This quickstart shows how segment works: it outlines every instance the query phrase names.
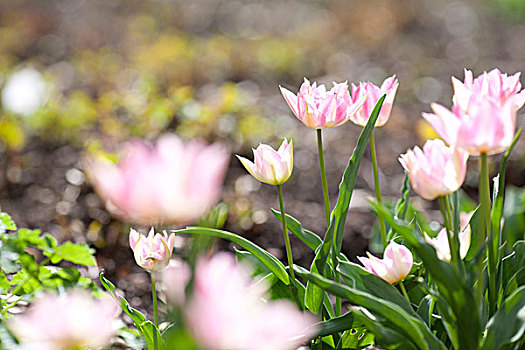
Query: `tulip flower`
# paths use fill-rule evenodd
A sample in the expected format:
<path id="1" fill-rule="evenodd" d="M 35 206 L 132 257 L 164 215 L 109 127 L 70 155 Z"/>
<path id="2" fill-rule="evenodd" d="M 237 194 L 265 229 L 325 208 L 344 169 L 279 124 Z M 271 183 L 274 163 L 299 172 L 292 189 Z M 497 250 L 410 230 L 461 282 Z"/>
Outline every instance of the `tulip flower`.
<path id="1" fill-rule="evenodd" d="M 276 301 L 270 300 L 266 293 L 267 287 L 263 284 L 254 284 L 251 278 L 251 271 L 245 266 L 237 264 L 234 257 L 227 253 L 218 253 L 209 260 L 199 260 L 196 266 L 192 297 L 185 311 L 186 320 L 190 330 L 201 347 L 208 349 L 264 350 L 269 349 L 290 350 L 296 348 L 316 333 L 315 327 L 311 327 L 315 322 L 315 316 L 297 310 L 291 302 L 282 300 Z"/>
<path id="2" fill-rule="evenodd" d="M 369 82 L 362 82 L 357 86 L 352 83 L 352 92 L 351 96 L 354 103 L 363 99 L 366 99 L 362 108 L 357 111 L 350 119 L 354 123 L 363 127 L 365 126 L 376 104 L 381 97 L 386 94 L 380 113 L 376 122 L 375 127 L 383 126 L 388 120 L 390 116 L 392 107 L 398 86 L 398 82 L 394 74 L 394 76 L 387 78 L 380 87 L 377 86 Z"/>
<path id="3" fill-rule="evenodd" d="M 87 163 L 88 171 L 98 193 L 111 213 L 131 223 L 146 225 L 171 224 L 180 225 L 192 223 L 200 218 L 218 201 L 229 158 L 227 151 L 218 144 L 208 146 L 198 141 L 193 141 L 185 145 L 176 135 L 165 135 L 160 137 L 155 146 L 151 146 L 141 141 L 134 141 L 127 144 L 125 155 L 121 161 L 116 165 L 106 159 L 92 159 Z"/>
<path id="4" fill-rule="evenodd" d="M 509 147 L 515 135 L 516 115 L 517 110 L 522 107 L 525 102 L 525 90 L 520 92 L 519 73 L 509 77 L 495 69 L 473 80 L 471 71 L 466 70 L 464 84 L 456 78 L 452 78 L 455 94 L 453 98 L 454 103 L 451 110 L 435 103 L 430 106 L 434 113 L 423 113 L 423 117 L 427 120 L 439 135 L 450 145 L 455 145 L 464 149 L 473 155 L 501 153 Z"/>
<path id="5" fill-rule="evenodd" d="M 434 239 L 425 234 L 425 240 L 436 249 L 436 252 L 439 259 L 446 261 L 450 261 L 451 257 L 450 248 L 447 236 L 446 230 L 444 227 Z M 461 231 L 458 236 L 460 246 L 459 248 L 460 258 L 463 259 L 467 254 L 470 247 L 471 239 L 471 229 L 469 223 L 473 213 L 467 214 L 462 212 L 460 217 L 461 225 Z"/>
<path id="6" fill-rule="evenodd" d="M 368 258 L 362 257 L 358 257 L 359 261 L 363 264 L 365 269 L 381 278 L 391 284 L 401 281 L 409 274 L 413 264 L 413 256 L 410 250 L 404 246 L 393 241 L 391 241 L 385 249 L 383 259 L 380 259 L 367 252 Z"/>
<path id="7" fill-rule="evenodd" d="M 272 147 L 265 144 L 261 144 L 257 148 L 253 150 L 254 156 L 254 162 L 240 156 L 237 156 L 238 158 L 251 175 L 261 182 L 273 185 L 280 185 L 286 182 L 291 175 L 293 168 L 293 141 L 288 142 L 286 138 L 276 152 Z"/>
<path id="8" fill-rule="evenodd" d="M 155 234 L 153 226 L 147 237 L 144 236 L 132 228 L 130 231 L 129 240 L 130 247 L 133 251 L 136 262 L 140 267 L 150 271 L 157 271 L 162 269 L 168 265 L 172 254 L 174 244 L 175 234 L 168 235 L 166 231 L 161 234 L 159 233 Z"/>
<path id="9" fill-rule="evenodd" d="M 305 78 L 297 95 L 282 87 L 280 89 L 285 99 L 295 116 L 307 126 L 316 129 L 321 129 L 338 126 L 343 124 L 361 108 L 367 96 L 362 96 L 354 101 L 351 99 L 347 83 L 333 83 L 333 88 L 328 92 L 323 84 L 317 86 L 316 81 L 312 84 Z"/>
<path id="10" fill-rule="evenodd" d="M 460 188 L 465 178 L 468 155 L 468 153 L 458 148 L 451 147 L 447 147 L 442 140 L 437 139 L 435 140 L 428 140 L 423 147 L 423 150 L 416 146 L 413 151 L 408 149 L 407 153 L 400 156 L 399 160 L 403 167 L 407 172 L 413 189 L 422 197 L 427 200 L 432 200 L 440 196 L 444 196 L 454 192 Z"/>
<path id="11" fill-rule="evenodd" d="M 115 332 L 112 325 L 118 309 L 117 305 L 109 296 L 99 299 L 94 298 L 86 292 L 76 291 L 65 294 L 55 295 L 47 294 L 34 302 L 26 313 L 15 316 L 8 320 L 8 327 L 26 347 L 35 349 L 68 350 L 74 348 L 88 348 L 99 349 L 106 346 Z"/>

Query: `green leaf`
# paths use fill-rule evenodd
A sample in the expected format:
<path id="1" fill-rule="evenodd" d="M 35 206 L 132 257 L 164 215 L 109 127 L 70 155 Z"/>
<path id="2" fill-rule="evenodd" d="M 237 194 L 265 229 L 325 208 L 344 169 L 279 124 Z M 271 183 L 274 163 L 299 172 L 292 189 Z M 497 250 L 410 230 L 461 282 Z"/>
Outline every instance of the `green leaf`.
<path id="1" fill-rule="evenodd" d="M 248 240 L 236 234 L 226 231 L 215 229 L 200 227 L 187 227 L 189 228 L 172 231 L 177 234 L 181 233 L 197 235 L 206 235 L 220 238 L 228 240 L 233 243 L 238 245 L 247 250 L 251 253 L 258 259 L 283 282 L 288 285 L 290 282 L 288 275 L 284 266 L 279 260 L 262 248 Z"/>
<path id="2" fill-rule="evenodd" d="M 10 216 L 6 213 L 0 213 L 0 235 L 2 235 L 7 231 L 13 231 L 17 230 L 17 226 L 16 225 Z"/>
<path id="3" fill-rule="evenodd" d="M 327 259 L 331 249 L 335 250 L 333 255 L 337 257 L 341 249 L 343 236 L 344 227 L 360 163 L 366 149 L 380 111 L 381 107 L 386 95 L 383 95 L 377 103 L 366 125 L 363 129 L 359 138 L 356 146 L 346 168 L 339 186 L 339 195 L 335 206 L 330 215 L 330 224 L 322 243 L 318 250 L 311 266 L 311 272 L 326 275 L 325 270 Z M 319 313 L 323 298 L 323 293 L 317 286 L 307 283 L 305 299 L 305 305 L 314 313 Z"/>
<path id="4" fill-rule="evenodd" d="M 504 302 L 489 321 L 486 330 L 486 335 L 483 340 L 481 350 L 497 350 L 502 348 L 506 345 L 521 341 L 525 333 L 525 286 L 522 286 L 510 296 Z"/>
<path id="5" fill-rule="evenodd" d="M 374 335 L 370 332 L 364 327 L 360 327 L 358 328 L 354 328 L 350 330 L 345 331 L 341 339 L 341 349 L 361 349 L 370 345 L 374 344 Z"/>
<path id="6" fill-rule="evenodd" d="M 365 308 L 371 312 L 380 316 L 387 320 L 393 329 L 412 341 L 420 350 L 446 349 L 442 343 L 438 340 L 424 322 L 416 316 L 411 315 L 398 305 L 388 301 L 379 299 L 373 295 L 335 282 L 327 279 L 322 276 L 310 272 L 301 267 L 295 266 L 295 270 L 298 276 L 311 282 L 330 293 L 343 298 L 347 300 L 351 303 Z"/>
<path id="7" fill-rule="evenodd" d="M 95 250 L 90 248 L 87 244 L 76 244 L 68 241 L 63 244 L 58 246 L 57 246 L 53 254 L 50 254 L 48 251 L 43 253 L 50 258 L 52 263 L 55 264 L 63 260 L 65 260 L 76 264 L 88 266 L 96 266 L 96 260 L 93 255 Z"/>
<path id="8" fill-rule="evenodd" d="M 105 278 L 104 274 L 104 270 L 101 270 L 99 274 L 99 279 L 104 288 L 106 289 L 119 305 L 126 314 L 131 318 L 138 330 L 145 339 L 148 350 L 154 350 L 154 335 L 162 344 L 162 337 L 157 327 L 150 321 L 139 311 L 130 306 L 127 300 L 123 297 L 115 293 L 115 287 L 112 282 Z"/>
<path id="9" fill-rule="evenodd" d="M 298 220 L 291 216 L 287 214 L 285 214 L 288 229 L 297 237 L 311 249 L 314 251 L 316 250 L 318 246 L 322 244 L 322 239 L 318 235 L 311 231 L 302 228 L 301 224 Z M 272 212 L 277 219 L 282 222 L 281 212 L 274 209 L 271 209 Z"/>
<path id="10" fill-rule="evenodd" d="M 0 292 L 4 293 L 2 294 L 7 294 L 7 292 L 10 288 L 10 285 L 9 280 L 8 280 L 6 275 L 0 269 Z"/>

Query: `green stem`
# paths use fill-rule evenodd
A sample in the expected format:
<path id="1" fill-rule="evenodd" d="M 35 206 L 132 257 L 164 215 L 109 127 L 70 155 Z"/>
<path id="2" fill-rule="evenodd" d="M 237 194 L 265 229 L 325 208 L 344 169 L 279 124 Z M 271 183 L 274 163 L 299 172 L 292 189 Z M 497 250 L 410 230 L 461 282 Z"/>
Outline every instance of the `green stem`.
<path id="1" fill-rule="evenodd" d="M 448 243 L 449 247 L 449 251 L 451 258 L 452 263 L 457 266 L 457 248 L 455 244 L 454 245 L 454 240 L 452 236 L 453 235 L 453 231 L 451 227 L 451 220 L 450 207 L 448 202 L 448 198 L 445 196 L 441 196 L 438 200 L 443 218 L 444 220 L 444 224 Z"/>
<path id="2" fill-rule="evenodd" d="M 322 133 L 322 129 L 317 129 L 317 136 L 318 152 L 322 186 L 325 212 L 325 217 L 327 228 L 330 226 L 330 209 L 329 196 L 328 192 L 326 174 L 324 158 L 323 148 Z M 340 282 L 340 278 L 339 274 L 337 270 L 337 252 L 335 248 L 335 242 L 334 240 L 332 250 L 332 261 L 334 278 L 336 282 Z M 342 303 L 340 297 L 336 296 L 336 316 L 339 316 L 341 313 L 341 307 Z"/>
<path id="3" fill-rule="evenodd" d="M 289 272 L 291 279 L 291 283 L 293 287 L 295 280 L 293 266 L 293 259 L 287 226 L 284 208 L 284 204 L 281 185 L 277 185 L 279 199 L 281 215 L 282 219 L 283 233 L 285 244 L 287 257 L 289 268 Z"/>
<path id="4" fill-rule="evenodd" d="M 402 279 L 400 282 L 399 280 L 399 285 L 401 289 L 402 293 L 409 303 L 410 305 L 410 300 L 404 285 Z"/>
<path id="5" fill-rule="evenodd" d="M 374 131 L 372 131 L 369 141 L 371 155 L 373 168 L 374 184 L 376 197 L 378 204 L 382 205 L 382 199 L 379 180 L 378 171 L 376 151 L 374 137 Z M 387 236 L 385 223 L 382 215 L 378 212 L 378 216 L 380 227 L 381 237 L 383 249 L 387 246 Z"/>
<path id="6" fill-rule="evenodd" d="M 482 153 L 480 156 L 480 168 L 479 191 L 480 208 L 483 216 L 483 234 L 484 242 L 491 238 L 491 229 L 490 216 L 491 206 L 490 191 L 489 178 L 488 157 L 486 153 Z M 496 257 L 491 243 L 488 244 L 488 279 L 489 277 L 488 285 L 489 317 L 495 312 L 496 308 Z"/>
<path id="7" fill-rule="evenodd" d="M 318 148 L 319 162 L 321 174 L 321 178 L 323 194 L 324 202 L 325 213 L 325 217 L 327 228 L 330 224 L 330 207 L 328 190 L 327 185 L 326 173 L 324 159 L 323 148 L 322 133 L 322 129 L 317 129 L 317 138 Z"/>
<path id="8" fill-rule="evenodd" d="M 151 275 L 152 293 L 153 304 L 154 314 L 154 323 L 156 328 L 158 329 L 159 322 L 158 317 L 157 297 L 156 292 L 155 275 L 155 271 L 151 271 Z M 155 350 L 159 349 L 158 348 L 158 341 L 156 333 L 156 331 L 153 337 Z"/>

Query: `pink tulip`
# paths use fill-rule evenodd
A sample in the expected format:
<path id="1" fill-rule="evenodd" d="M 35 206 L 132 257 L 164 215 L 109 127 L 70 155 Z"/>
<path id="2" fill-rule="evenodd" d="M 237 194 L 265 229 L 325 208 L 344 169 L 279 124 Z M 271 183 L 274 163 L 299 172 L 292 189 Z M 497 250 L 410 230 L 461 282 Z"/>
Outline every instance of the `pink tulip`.
<path id="1" fill-rule="evenodd" d="M 172 259 L 166 269 L 162 273 L 161 279 L 165 288 L 165 295 L 169 305 L 176 306 L 182 306 L 185 301 L 185 291 L 187 284 L 191 278 L 191 269 L 189 265 L 182 260 L 176 259 Z"/>
<path id="2" fill-rule="evenodd" d="M 166 231 L 161 234 L 159 233 L 155 234 L 153 226 L 147 237 L 144 236 L 135 230 L 133 229 L 130 230 L 129 241 L 130 246 L 133 251 L 136 262 L 140 267 L 150 271 L 157 271 L 162 269 L 168 265 L 172 254 L 174 244 L 175 234 L 168 235 Z"/>
<path id="3" fill-rule="evenodd" d="M 117 313 L 118 307 L 114 301 L 108 296 L 101 299 L 95 299 L 86 292 L 77 291 L 57 296 L 48 294 L 36 300 L 25 314 L 15 316 L 8 321 L 8 326 L 21 341 L 25 345 L 29 348 L 40 349 L 65 350 L 88 347 L 96 350 L 106 346 L 115 332 L 112 324 Z"/>
<path id="4" fill-rule="evenodd" d="M 434 113 L 423 113 L 423 116 L 443 139 L 449 144 L 461 147 L 473 155 L 478 155 L 482 153 L 491 154 L 501 153 L 507 149 L 514 138 L 517 110 L 522 107 L 525 102 L 525 90 L 520 92 L 519 73 L 509 77 L 495 69 L 473 80 L 471 71 L 465 70 L 465 82 L 461 83 L 458 79 L 452 78 L 455 94 L 453 98 L 454 104 L 450 110 L 438 104 L 431 104 Z"/>
<path id="5" fill-rule="evenodd" d="M 355 102 L 365 98 L 366 100 L 362 108 L 349 119 L 356 124 L 364 127 L 368 121 L 373 109 L 381 97 L 386 93 L 386 97 L 384 101 L 378 118 L 375 127 L 383 126 L 388 120 L 390 116 L 392 107 L 398 86 L 398 82 L 394 74 L 394 76 L 388 78 L 382 83 L 381 88 L 369 82 L 361 82 L 358 86 L 352 85 L 352 101 Z"/>
<path id="6" fill-rule="evenodd" d="M 460 188 L 465 178 L 468 155 L 468 153 L 458 148 L 447 147 L 442 140 L 437 139 L 435 140 L 428 140 L 423 147 L 423 150 L 416 146 L 413 151 L 408 149 L 407 153 L 400 156 L 399 160 L 403 167 L 407 172 L 413 189 L 426 200 L 432 200 L 440 196 L 444 196 L 454 192 Z"/>
<path id="7" fill-rule="evenodd" d="M 280 350 L 295 349 L 302 343 L 314 335 L 317 330 L 312 326 L 315 321 L 313 315 L 300 312 L 288 301 L 271 301 L 266 294 L 266 286 L 259 284 L 254 285 L 251 275 L 251 271 L 244 266 L 236 264 L 234 257 L 226 253 L 220 253 L 208 260 L 200 260 L 197 264 L 194 281 L 194 288 L 192 298 L 186 310 L 186 316 L 189 327 L 199 345 L 207 349 L 265 350 L 270 349 Z"/>
<path id="8" fill-rule="evenodd" d="M 287 181 L 291 175 L 293 168 L 293 141 L 288 142 L 285 138 L 278 150 L 276 151 L 271 147 L 265 144 L 258 145 L 257 149 L 253 149 L 254 157 L 254 162 L 237 155 L 238 158 L 251 175 L 261 182 L 273 185 L 280 185 Z"/>
<path id="9" fill-rule="evenodd" d="M 434 239 L 425 234 L 425 240 L 436 249 L 437 257 L 442 260 L 447 261 L 451 261 L 451 256 L 449 243 L 447 237 L 446 229 L 444 227 Z M 473 212 L 468 214 L 466 213 L 461 213 L 460 219 L 461 223 L 461 230 L 458 236 L 460 246 L 459 250 L 461 260 L 466 256 L 470 247 L 471 241 L 471 229 L 469 223 L 472 216 Z"/>
<path id="10" fill-rule="evenodd" d="M 323 84 L 318 87 L 316 81 L 311 85 L 309 81 L 305 78 L 304 82 L 301 86 L 297 95 L 282 87 L 280 89 L 285 99 L 295 116 L 310 128 L 319 129 L 338 126 L 345 123 L 364 103 L 366 96 L 362 96 L 358 99 L 352 102 L 348 88 L 348 83 L 335 83 L 329 92 Z"/>
<path id="11" fill-rule="evenodd" d="M 127 144 L 124 158 L 116 165 L 106 159 L 91 160 L 88 164 L 89 172 L 98 193 L 104 201 L 108 210 L 113 214 L 129 222 L 144 225 L 175 224 L 179 225 L 192 223 L 200 218 L 218 201 L 229 158 L 226 150 L 218 144 L 208 146 L 195 140 L 185 145 L 174 135 L 165 135 L 160 137 L 155 146 L 151 146 L 141 141 L 134 141 Z"/>
<path id="12" fill-rule="evenodd" d="M 410 250 L 404 246 L 391 241 L 385 249 L 383 259 L 380 259 L 367 252 L 368 258 L 362 257 L 358 257 L 359 261 L 363 264 L 365 269 L 381 278 L 391 284 L 398 282 L 405 278 L 409 273 L 413 264 L 413 256 Z"/>

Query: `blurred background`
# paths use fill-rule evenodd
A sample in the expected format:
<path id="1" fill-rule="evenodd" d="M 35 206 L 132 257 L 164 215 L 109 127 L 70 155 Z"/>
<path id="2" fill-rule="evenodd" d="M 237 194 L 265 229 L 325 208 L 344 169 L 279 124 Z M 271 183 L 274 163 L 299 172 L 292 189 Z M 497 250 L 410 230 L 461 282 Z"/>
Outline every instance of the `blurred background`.
<path id="1" fill-rule="evenodd" d="M 293 138 L 295 153 L 294 175 L 283 187 L 287 212 L 301 220 L 303 226 L 322 235 L 325 229 L 315 133 L 295 119 L 279 92 L 279 84 L 295 92 L 305 77 L 322 83 L 371 81 L 377 85 L 395 73 L 400 83 L 390 121 L 376 133 L 382 188 L 386 199 L 396 201 L 404 175 L 397 156 L 434 135 L 420 116 L 434 101 L 451 106 L 451 75 L 463 79 L 463 68 L 473 69 L 475 76 L 496 67 L 509 74 L 525 70 L 525 0 L 366 0 L 303 1 L 293 0 L 89 0 L 0 0 L 0 205 L 21 227 L 40 228 L 62 240 L 90 243 L 98 249 L 99 266 L 118 278 L 118 286 L 123 289 L 135 288 L 134 307 L 140 307 L 142 290 L 147 292 L 149 280 L 134 263 L 128 244 L 129 227 L 110 216 L 86 179 L 82 159 L 91 152 L 116 152 L 124 141 L 136 136 L 153 140 L 164 132 L 174 132 L 186 139 L 197 138 L 226 144 L 231 152 L 251 157 L 251 148 L 265 142 L 278 147 L 283 137 Z M 278 207 L 275 188 L 256 182 L 232 156 L 222 198 L 229 206 L 226 229 L 246 236 L 283 259 L 283 246 L 279 223 L 268 209 Z M 373 196 L 372 168 L 368 151 L 361 167 L 348 218 L 343 251 L 353 258 L 367 250 L 375 219 L 368 208 L 367 197 Z M 336 201 L 338 183 L 362 128 L 350 123 L 324 132 L 325 152 L 332 206 Z M 525 185 L 525 142 L 521 141 L 512 156 L 507 181 L 516 187 Z M 476 164 L 472 162 L 464 190 L 475 199 L 477 179 Z M 304 267 L 312 258 L 297 240 L 294 245 L 294 257 Z M 418 206 L 433 215 L 433 205 L 413 197 Z M 524 126 L 523 115 L 518 115 L 518 125 Z M 224 242 L 217 242 L 219 249 L 229 246 Z"/>

